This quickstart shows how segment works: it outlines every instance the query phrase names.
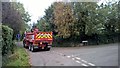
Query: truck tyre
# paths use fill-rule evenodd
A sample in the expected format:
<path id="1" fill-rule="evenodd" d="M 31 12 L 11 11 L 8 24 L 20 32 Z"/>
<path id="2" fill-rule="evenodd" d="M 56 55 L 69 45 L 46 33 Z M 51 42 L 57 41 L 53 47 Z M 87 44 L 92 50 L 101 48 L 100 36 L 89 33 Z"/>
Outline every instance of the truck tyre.
<path id="1" fill-rule="evenodd" d="M 33 45 L 31 45 L 31 51 L 34 52 L 34 50 L 35 50 Z"/>
<path id="2" fill-rule="evenodd" d="M 23 46 L 25 49 L 25 43 L 23 41 Z"/>
<path id="3" fill-rule="evenodd" d="M 50 48 L 46 48 L 46 51 L 50 51 Z"/>
<path id="4" fill-rule="evenodd" d="M 31 46 L 29 44 L 29 51 L 31 51 Z"/>
<path id="5" fill-rule="evenodd" d="M 24 43 L 23 42 L 23 47 L 27 49 L 28 49 L 28 46 Z"/>
<path id="6" fill-rule="evenodd" d="M 23 43 L 23 47 L 25 48 L 25 43 Z"/>
<path id="7" fill-rule="evenodd" d="M 48 48 L 47 51 L 50 51 L 50 48 Z"/>

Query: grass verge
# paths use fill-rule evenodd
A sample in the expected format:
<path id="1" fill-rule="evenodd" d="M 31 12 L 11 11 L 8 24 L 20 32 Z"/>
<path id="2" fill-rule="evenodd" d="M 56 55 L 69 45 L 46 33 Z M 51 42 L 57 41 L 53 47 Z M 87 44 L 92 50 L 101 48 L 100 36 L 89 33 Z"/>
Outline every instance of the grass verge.
<path id="1" fill-rule="evenodd" d="M 15 52 L 14 54 L 9 57 L 9 61 L 6 66 L 30 66 L 29 61 L 29 57 L 24 48 L 22 47 L 16 47 Z"/>

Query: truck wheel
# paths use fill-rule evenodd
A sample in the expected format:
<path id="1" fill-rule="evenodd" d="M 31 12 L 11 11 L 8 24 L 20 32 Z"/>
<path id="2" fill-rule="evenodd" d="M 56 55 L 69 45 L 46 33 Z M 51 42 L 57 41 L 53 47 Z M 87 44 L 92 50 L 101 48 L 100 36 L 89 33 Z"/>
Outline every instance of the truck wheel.
<path id="1" fill-rule="evenodd" d="M 23 42 L 23 46 L 25 49 L 25 44 Z"/>
<path id="2" fill-rule="evenodd" d="M 23 41 L 23 46 L 25 49 L 25 43 Z"/>
<path id="3" fill-rule="evenodd" d="M 32 44 L 31 49 L 31 51 L 34 52 L 34 46 Z"/>
<path id="4" fill-rule="evenodd" d="M 26 44 L 24 42 L 23 47 L 27 49 L 28 48 Z"/>
<path id="5" fill-rule="evenodd" d="M 31 46 L 29 44 L 29 51 L 31 51 Z"/>
<path id="6" fill-rule="evenodd" d="M 50 51 L 50 48 L 47 48 L 46 51 Z"/>

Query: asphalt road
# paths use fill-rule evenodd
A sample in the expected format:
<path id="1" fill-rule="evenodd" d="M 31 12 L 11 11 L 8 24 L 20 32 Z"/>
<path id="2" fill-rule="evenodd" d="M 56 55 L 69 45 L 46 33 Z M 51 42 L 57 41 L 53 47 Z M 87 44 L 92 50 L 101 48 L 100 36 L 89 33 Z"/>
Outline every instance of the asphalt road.
<path id="1" fill-rule="evenodd" d="M 49 51 L 44 51 L 30 52 L 28 49 L 27 51 L 30 57 L 30 62 L 32 66 L 118 66 L 118 45 L 117 43 L 115 44 L 100 45 L 98 46 L 91 46 L 75 47 L 54 47 Z"/>

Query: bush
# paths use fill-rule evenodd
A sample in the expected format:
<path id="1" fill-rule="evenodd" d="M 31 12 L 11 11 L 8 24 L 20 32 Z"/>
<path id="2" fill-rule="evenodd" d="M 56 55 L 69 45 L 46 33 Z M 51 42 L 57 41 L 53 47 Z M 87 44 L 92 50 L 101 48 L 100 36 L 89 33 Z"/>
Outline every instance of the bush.
<path id="1" fill-rule="evenodd" d="M 14 51 L 14 49 L 15 45 L 12 39 L 13 37 L 13 30 L 7 26 L 3 25 L 2 26 L 2 39 L 1 37 L 2 43 L 2 48 L 1 46 L 2 50 L 2 54 L 3 58 L 2 59 L 4 65 L 7 61 L 7 59 Z"/>
<path id="2" fill-rule="evenodd" d="M 118 39 L 120 35 L 120 33 L 112 33 L 110 34 L 93 34 L 89 36 L 88 35 L 82 36 L 76 36 L 76 39 L 75 37 L 65 38 L 55 37 L 53 41 L 53 46 L 58 47 L 56 46 L 61 47 L 69 47 L 78 46 L 78 44 L 83 43 L 81 42 L 87 40 L 88 41 L 88 45 L 98 45 L 111 43 L 115 43 L 119 42 L 119 39 Z"/>
<path id="3" fill-rule="evenodd" d="M 104 44 L 113 43 L 119 42 L 118 39 L 118 37 L 119 33 L 115 33 L 113 34 L 108 34 L 96 35 L 91 36 L 88 40 L 89 41 L 89 45 Z"/>

